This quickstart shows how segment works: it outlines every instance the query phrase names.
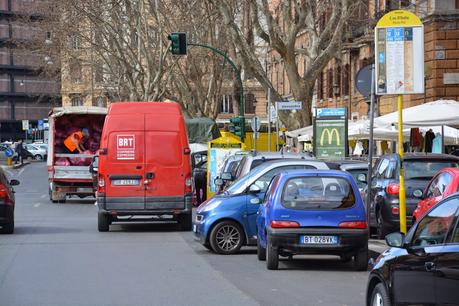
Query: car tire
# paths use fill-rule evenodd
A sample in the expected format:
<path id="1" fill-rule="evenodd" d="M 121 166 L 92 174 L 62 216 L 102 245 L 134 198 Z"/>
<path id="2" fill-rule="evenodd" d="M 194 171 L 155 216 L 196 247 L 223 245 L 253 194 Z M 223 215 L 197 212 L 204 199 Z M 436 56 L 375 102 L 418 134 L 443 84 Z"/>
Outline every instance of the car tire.
<path id="1" fill-rule="evenodd" d="M 266 265 L 268 270 L 276 270 L 278 269 L 279 259 L 278 248 L 274 247 L 271 242 L 269 236 L 267 238 L 266 257 Z"/>
<path id="2" fill-rule="evenodd" d="M 106 213 L 99 211 L 98 214 L 98 231 L 101 232 L 107 232 L 109 231 L 110 221 L 110 215 Z"/>
<path id="3" fill-rule="evenodd" d="M 179 227 L 181 231 L 191 231 L 192 229 L 192 214 L 182 214 L 178 216 L 178 221 Z"/>
<path id="4" fill-rule="evenodd" d="M 374 288 L 372 291 L 368 306 L 380 305 L 383 306 L 391 306 L 391 303 L 389 295 L 383 283 L 378 283 Z"/>
<path id="5" fill-rule="evenodd" d="M 244 232 L 240 226 L 236 222 L 230 221 L 222 221 L 215 225 L 211 231 L 209 239 L 210 245 L 213 251 L 218 254 L 229 255 L 238 253 L 240 249 L 244 243 Z"/>
<path id="6" fill-rule="evenodd" d="M 260 238 L 258 235 L 257 240 L 257 257 L 259 261 L 265 261 L 266 259 L 266 248 L 263 247 L 260 243 Z"/>
<path id="7" fill-rule="evenodd" d="M 389 235 L 389 230 L 386 225 L 385 226 L 380 212 L 378 211 L 377 215 L 376 216 L 377 227 L 376 230 L 376 235 L 378 239 L 385 239 L 385 237 L 388 233 Z"/>
<path id="8" fill-rule="evenodd" d="M 37 154 L 34 156 L 34 160 L 39 161 L 43 160 L 43 157 L 41 155 Z"/>
<path id="9" fill-rule="evenodd" d="M 8 209 L 7 211 L 7 215 L 8 223 L 3 224 L 1 230 L 0 228 L 0 233 L 3 234 L 13 234 L 14 232 L 14 225 L 15 227 L 14 220 L 14 210 L 12 209 Z"/>
<path id="10" fill-rule="evenodd" d="M 359 250 L 354 256 L 354 266 L 356 271 L 366 271 L 368 267 L 368 249 L 366 246 L 366 248 Z"/>

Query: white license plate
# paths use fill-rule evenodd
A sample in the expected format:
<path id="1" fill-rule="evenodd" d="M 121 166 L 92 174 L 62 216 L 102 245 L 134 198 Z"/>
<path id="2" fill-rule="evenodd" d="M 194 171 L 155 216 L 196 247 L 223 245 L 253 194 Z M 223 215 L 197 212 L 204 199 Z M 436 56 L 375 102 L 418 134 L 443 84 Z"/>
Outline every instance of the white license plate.
<path id="1" fill-rule="evenodd" d="M 338 244 L 338 237 L 336 236 L 319 236 L 305 235 L 300 237 L 300 243 L 303 244 L 316 244 L 323 245 Z"/>
<path id="2" fill-rule="evenodd" d="M 117 186 L 132 186 L 139 185 L 139 180 L 135 179 L 119 179 L 115 180 L 112 180 L 112 185 Z"/>
<path id="3" fill-rule="evenodd" d="M 93 188 L 77 188 L 77 192 L 84 193 L 90 193 L 94 192 Z"/>

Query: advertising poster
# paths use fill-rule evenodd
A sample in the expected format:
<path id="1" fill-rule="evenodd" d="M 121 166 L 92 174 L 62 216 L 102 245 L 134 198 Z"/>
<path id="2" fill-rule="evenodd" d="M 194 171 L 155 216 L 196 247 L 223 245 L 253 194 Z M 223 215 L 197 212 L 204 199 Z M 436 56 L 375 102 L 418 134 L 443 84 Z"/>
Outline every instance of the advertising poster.
<path id="1" fill-rule="evenodd" d="M 347 133 L 347 110 L 344 108 L 338 108 L 334 109 L 316 109 L 316 119 L 314 123 L 314 152 L 317 158 L 334 159 L 341 159 L 346 157 L 348 152 Z"/>

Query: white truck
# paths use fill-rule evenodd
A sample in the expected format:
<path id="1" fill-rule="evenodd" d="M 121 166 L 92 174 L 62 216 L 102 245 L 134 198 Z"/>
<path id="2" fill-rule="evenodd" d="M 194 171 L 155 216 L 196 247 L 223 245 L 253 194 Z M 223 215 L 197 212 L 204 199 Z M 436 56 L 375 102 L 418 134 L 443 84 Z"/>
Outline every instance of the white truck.
<path id="1" fill-rule="evenodd" d="M 48 167 L 49 191 L 49 196 L 51 201 L 55 203 L 65 202 L 68 196 L 76 195 L 81 198 L 90 196 L 94 196 L 93 180 L 89 168 L 92 159 L 99 149 L 100 139 L 105 118 L 107 112 L 106 108 L 87 106 L 79 106 L 77 107 L 64 107 L 54 108 L 50 114 L 49 119 L 49 131 L 47 165 Z M 81 142 L 82 146 L 85 150 L 82 153 L 77 150 L 71 151 L 66 144 L 66 139 L 70 136 L 87 128 L 89 135 L 84 137 Z"/>

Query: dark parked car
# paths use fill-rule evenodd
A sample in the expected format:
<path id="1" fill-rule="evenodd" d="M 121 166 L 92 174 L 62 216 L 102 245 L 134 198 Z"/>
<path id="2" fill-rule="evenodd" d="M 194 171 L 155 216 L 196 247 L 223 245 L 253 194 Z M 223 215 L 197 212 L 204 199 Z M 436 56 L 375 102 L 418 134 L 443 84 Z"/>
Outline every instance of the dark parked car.
<path id="1" fill-rule="evenodd" d="M 368 278 L 366 305 L 458 305 L 459 301 L 459 209 L 459 192 L 438 203 L 411 228 L 405 237 L 402 233 L 393 233 L 386 236 L 386 242 L 391 248 L 380 255 Z"/>
<path id="2" fill-rule="evenodd" d="M 352 175 L 361 193 L 367 185 L 368 163 L 364 161 L 360 160 L 337 160 L 339 161 L 328 162 L 331 169 L 340 170 L 348 172 Z M 336 166 L 331 165 L 336 163 Z"/>
<path id="3" fill-rule="evenodd" d="M 235 154 L 237 155 L 232 155 L 227 158 L 226 159 L 221 170 L 221 174 L 225 173 L 225 178 L 217 176 L 215 180 L 216 189 L 216 193 L 218 193 L 222 191 L 227 186 L 227 182 L 230 181 L 233 176 L 235 176 L 236 170 L 240 162 L 245 155 L 246 154 Z"/>
<path id="4" fill-rule="evenodd" d="M 15 200 L 14 191 L 12 186 L 19 185 L 19 181 L 14 179 L 9 181 L 6 176 L 2 169 L 0 167 L 0 229 L 0 233 L 5 234 L 12 234 L 14 231 L 14 216 Z"/>
<path id="5" fill-rule="evenodd" d="M 399 182 L 400 158 L 398 154 L 383 155 L 376 163 L 373 171 L 372 186 L 366 189 L 366 193 L 370 189 L 370 196 L 371 200 L 369 204 L 370 216 L 369 222 L 372 228 L 376 229 L 377 237 L 383 239 L 388 233 L 399 229 Z M 411 226 L 412 222 L 412 215 L 418 203 L 424 189 L 435 174 L 440 170 L 444 168 L 455 167 L 459 167 L 459 158 L 455 156 L 442 154 L 419 154 L 413 153 L 404 155 L 405 181 L 407 226 Z"/>
<path id="6" fill-rule="evenodd" d="M 93 186 L 95 190 L 97 190 L 98 182 L 98 164 L 99 156 L 97 155 L 96 154 L 93 158 L 89 168 L 93 182 Z"/>

